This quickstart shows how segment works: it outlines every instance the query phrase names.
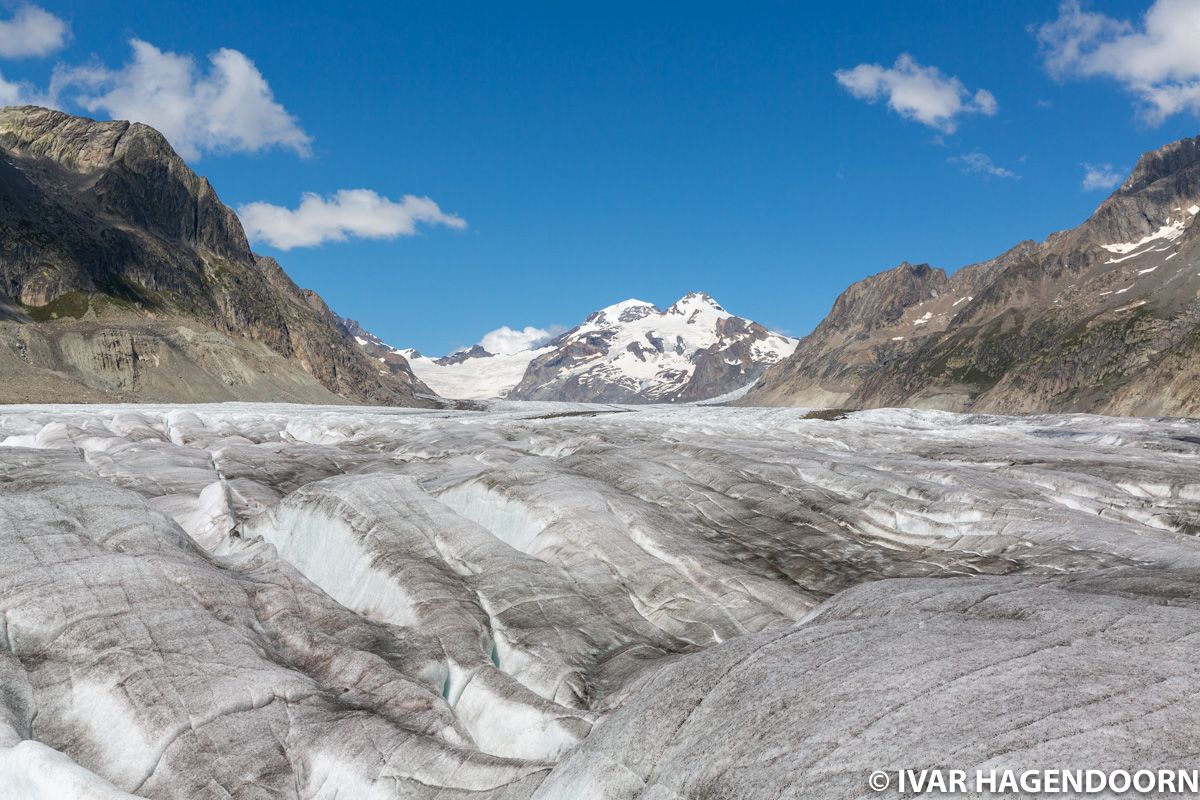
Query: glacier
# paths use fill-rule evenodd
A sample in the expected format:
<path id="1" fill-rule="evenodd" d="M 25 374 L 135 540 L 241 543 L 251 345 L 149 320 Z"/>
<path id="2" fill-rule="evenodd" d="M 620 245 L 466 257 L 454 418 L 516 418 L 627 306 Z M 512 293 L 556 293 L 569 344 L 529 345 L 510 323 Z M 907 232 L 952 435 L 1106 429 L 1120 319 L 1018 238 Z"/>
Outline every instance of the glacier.
<path id="1" fill-rule="evenodd" d="M 552 351 L 550 347 L 541 346 L 512 353 L 494 353 L 482 358 L 467 358 L 454 363 L 438 363 L 445 360 L 429 358 L 412 349 L 392 349 L 405 358 L 418 378 L 442 397 L 473 400 L 504 397 L 521 382 L 531 361 Z"/>
<path id="2" fill-rule="evenodd" d="M 929 763 L 958 768 L 1183 768 L 1194 756 L 1200 682 L 1200 421 L 1063 415 L 1006 417 L 889 409 L 816 416 L 804 410 L 487 401 L 472 411 L 239 404 L 179 406 L 9 406 L 0 411 L 0 796 L 32 800 L 158 798 L 500 798 L 505 800 L 870 797 L 869 772 Z"/>

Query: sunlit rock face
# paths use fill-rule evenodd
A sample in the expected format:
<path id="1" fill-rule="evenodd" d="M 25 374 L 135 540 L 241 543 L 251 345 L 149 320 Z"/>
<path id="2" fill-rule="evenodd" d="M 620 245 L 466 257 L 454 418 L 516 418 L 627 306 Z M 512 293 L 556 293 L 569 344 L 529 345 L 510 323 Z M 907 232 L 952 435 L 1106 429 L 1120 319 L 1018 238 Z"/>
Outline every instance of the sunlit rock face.
<path id="1" fill-rule="evenodd" d="M 783 360 L 769 368 L 739 402 L 751 405 L 818 405 L 846 408 L 898 406 L 995 413 L 1098 412 L 1108 414 L 1200 416 L 1200 159 L 1200 137 L 1178 140 L 1143 155 L 1127 179 L 1080 226 L 1051 234 L 1043 242 L 1023 241 L 993 258 L 957 269 L 950 275 L 940 269 L 905 263 L 852 284 L 836 299 L 827 317 Z"/>
<path id="2" fill-rule="evenodd" d="M 256 406 L 11 407 L 0 413 L 0 798 L 65 798 L 837 798 L 866 796 L 870 770 L 929 765 L 960 767 L 1188 767 L 1200 705 L 1194 643 L 1200 635 L 1200 424 L 1077 416 L 1009 418 L 877 410 L 827 422 L 790 409 L 610 407 L 497 402 L 480 412 Z"/>

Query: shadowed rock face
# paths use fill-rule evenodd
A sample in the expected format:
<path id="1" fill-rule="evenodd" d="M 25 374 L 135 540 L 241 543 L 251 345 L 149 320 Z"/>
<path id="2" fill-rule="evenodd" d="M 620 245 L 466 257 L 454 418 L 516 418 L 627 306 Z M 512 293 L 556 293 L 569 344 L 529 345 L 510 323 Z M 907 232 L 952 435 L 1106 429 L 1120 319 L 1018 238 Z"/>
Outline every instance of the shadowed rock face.
<path id="1" fill-rule="evenodd" d="M 236 214 L 220 202 L 208 181 L 192 172 L 157 131 L 135 122 L 98 122 L 36 107 L 0 108 L 0 310 L 0 325 L 12 320 L 66 329 L 82 318 L 125 326 L 145 322 L 141 333 L 149 338 L 161 335 L 152 321 L 170 317 L 228 336 L 232 352 L 243 349 L 238 339 L 261 343 L 280 357 L 265 366 L 293 379 L 308 374 L 310 386 L 293 397 L 326 400 L 340 396 L 346 400 L 405 405 L 419 404 L 413 389 L 420 388 L 405 364 L 383 369 L 366 358 L 346 336 L 318 296 L 297 288 L 274 260 L 252 254 Z M 53 373 L 78 396 L 106 395 L 105 380 L 51 348 L 43 361 L 30 365 L 30 372 L 4 373 L 5 382 L 25 380 L 35 395 L 44 384 L 44 373 Z M 0 341 L 31 337 L 56 342 L 61 335 L 28 333 L 8 324 L 0 330 Z M 191 394 L 184 390 L 170 398 L 151 391 L 153 399 L 225 399 L 226 395 Z M 140 379 L 130 371 L 123 399 L 139 399 Z M 205 370 L 203 353 L 184 353 L 192 368 Z M 232 397 L 254 397 L 254 393 L 226 384 Z M 61 399 L 60 395 L 42 394 L 37 399 Z"/>
<path id="2" fill-rule="evenodd" d="M 1185 139 L 1144 155 L 1127 181 L 1080 227 L 1053 235 L 1041 244 L 1026 241 L 993 260 L 964 268 L 948 278 L 941 271 L 904 265 L 854 284 L 835 303 L 830 315 L 800 343 L 792 357 L 769 369 L 742 402 L 746 404 L 815 405 L 858 407 L 906 406 L 999 412 L 1091 411 L 1119 414 L 1200 415 L 1200 180 L 1200 139 Z"/>
<path id="3" fill-rule="evenodd" d="M 1119 419 L 1081 415 L 1010 418 L 925 411 L 864 411 L 826 422 L 792 409 L 642 407 L 611 414 L 572 404 L 482 403 L 483 413 L 258 405 L 10 408 L 0 415 L 0 796 L 34 800 L 409 798 L 583 800 L 841 798 L 865 796 L 869 770 L 931 765 L 962 768 L 1190 768 L 1200 701 L 1194 643 L 1200 634 L 1200 430 L 1194 421 Z"/>

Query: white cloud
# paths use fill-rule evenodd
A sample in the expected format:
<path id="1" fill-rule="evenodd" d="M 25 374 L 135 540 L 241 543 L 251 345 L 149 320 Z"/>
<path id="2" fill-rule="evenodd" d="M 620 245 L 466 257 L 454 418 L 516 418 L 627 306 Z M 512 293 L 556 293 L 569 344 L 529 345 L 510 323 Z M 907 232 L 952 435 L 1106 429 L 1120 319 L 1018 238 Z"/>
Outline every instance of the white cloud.
<path id="1" fill-rule="evenodd" d="M 7 80 L 0 74 L 0 106 L 13 105 L 31 105 L 54 106 L 53 100 L 41 92 L 31 83 L 23 81 L 15 82 Z"/>
<path id="2" fill-rule="evenodd" d="M 1156 0 L 1139 23 L 1115 19 L 1100 13 L 1085 11 L 1077 0 L 1067 0 L 1060 5 L 1057 19 L 1038 28 L 1036 32 L 1047 69 L 1057 79 L 1103 77 L 1114 79 L 1138 99 L 1142 117 L 1155 125 L 1173 114 L 1185 111 L 1200 115 L 1200 3 L 1195 0 Z"/>
<path id="3" fill-rule="evenodd" d="M 520 330 L 515 330 L 505 325 L 484 335 L 479 344 L 489 352 L 495 354 L 513 354 L 539 347 L 560 333 L 562 328 L 555 326 L 550 329 L 544 329 L 528 326 Z"/>
<path id="4" fill-rule="evenodd" d="M 31 5 L 22 5 L 10 20 L 0 20 L 0 57 L 9 58 L 19 58 L 47 55 L 60 49 L 64 46 L 69 35 L 69 28 L 65 21 L 39 7 Z"/>
<path id="5" fill-rule="evenodd" d="M 1123 176 L 1115 170 L 1110 163 L 1096 164 L 1084 163 L 1085 174 L 1082 183 L 1082 189 L 1086 191 L 1105 190 L 1111 189 L 1121 182 Z"/>
<path id="6" fill-rule="evenodd" d="M 990 91 L 980 89 L 971 93 L 957 77 L 947 76 L 935 67 L 921 65 L 909 54 L 902 54 L 890 69 L 877 64 L 861 64 L 851 69 L 838 71 L 834 74 L 838 82 L 855 97 L 870 102 L 886 98 L 888 106 L 905 118 L 913 119 L 945 133 L 953 133 L 957 127 L 957 118 L 962 114 L 978 113 L 990 116 L 997 112 L 997 101 Z"/>
<path id="7" fill-rule="evenodd" d="M 209 55 L 209 71 L 201 73 L 192 56 L 162 51 L 146 41 L 132 40 L 133 59 L 117 71 L 100 65 L 56 69 L 51 95 L 74 89 L 83 92 L 71 99 L 92 113 L 103 112 L 113 118 L 139 121 L 159 129 L 184 158 L 196 159 L 204 152 L 255 152 L 279 146 L 304 156 L 309 154 L 311 139 L 291 114 L 274 99 L 270 86 L 251 60 L 239 51 L 223 48 Z"/>
<path id="8" fill-rule="evenodd" d="M 369 189 L 340 190 L 327 198 L 314 193 L 305 193 L 296 210 L 263 202 L 248 203 L 237 209 L 250 240 L 266 243 L 281 250 L 319 245 L 327 241 L 343 241 L 353 237 L 373 239 L 388 239 L 416 234 L 418 224 L 439 225 L 461 230 L 468 224 L 461 217 L 443 212 L 431 198 L 406 195 L 394 202 Z"/>
<path id="9" fill-rule="evenodd" d="M 1019 175 L 1008 169 L 995 164 L 989 155 L 977 151 L 948 158 L 949 163 L 960 165 L 964 173 L 976 173 L 991 177 L 1019 179 Z"/>

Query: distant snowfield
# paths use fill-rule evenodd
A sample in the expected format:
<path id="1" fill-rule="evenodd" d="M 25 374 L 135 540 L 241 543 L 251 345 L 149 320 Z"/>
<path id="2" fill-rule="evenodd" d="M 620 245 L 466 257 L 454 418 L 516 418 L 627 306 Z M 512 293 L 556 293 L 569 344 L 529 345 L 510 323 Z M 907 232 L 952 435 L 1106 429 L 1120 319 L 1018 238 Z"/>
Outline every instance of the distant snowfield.
<path id="1" fill-rule="evenodd" d="M 640 406 L 491 401 L 479 412 L 238 404 L 184 406 L 10 407 L 0 408 L 0 798 L 118 800 L 133 798 L 456 798 L 646 800 L 650 798 L 838 798 L 866 796 L 869 771 L 932 764 L 971 770 L 991 766 L 1109 769 L 1190 764 L 1200 703 L 1195 647 L 1200 630 L 1200 422 L 1067 416 L 1011 418 L 904 410 L 862 411 L 834 421 L 807 418 L 804 409 Z"/>
<path id="2" fill-rule="evenodd" d="M 439 395 L 446 398 L 459 399 L 490 399 L 502 398 L 521 381 L 531 361 L 542 354 L 550 352 L 551 348 L 539 348 L 511 354 L 497 354 L 484 358 L 471 358 L 456 364 L 440 365 L 433 359 L 418 355 L 413 350 L 396 350 L 407 359 L 415 375 Z"/>

